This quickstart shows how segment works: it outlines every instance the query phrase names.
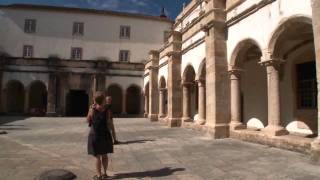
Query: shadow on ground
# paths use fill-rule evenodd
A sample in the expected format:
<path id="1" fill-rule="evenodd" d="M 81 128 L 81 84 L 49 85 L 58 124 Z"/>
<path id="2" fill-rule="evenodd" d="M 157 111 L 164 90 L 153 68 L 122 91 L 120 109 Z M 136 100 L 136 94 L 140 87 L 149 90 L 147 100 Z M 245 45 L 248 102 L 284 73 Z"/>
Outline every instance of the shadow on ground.
<path id="1" fill-rule="evenodd" d="M 150 139 L 149 140 L 147 139 L 145 140 L 136 140 L 126 141 L 122 141 L 118 144 L 122 145 L 135 144 L 140 144 L 148 142 L 152 142 L 156 140 Z"/>
<path id="2" fill-rule="evenodd" d="M 185 169 L 183 168 L 176 168 L 166 167 L 157 170 L 153 170 L 140 172 L 136 172 L 124 173 L 116 174 L 111 178 L 114 179 L 132 178 L 144 178 L 148 177 L 153 178 L 160 177 L 169 176 L 175 173 L 176 172 L 181 171 L 185 171 Z"/>

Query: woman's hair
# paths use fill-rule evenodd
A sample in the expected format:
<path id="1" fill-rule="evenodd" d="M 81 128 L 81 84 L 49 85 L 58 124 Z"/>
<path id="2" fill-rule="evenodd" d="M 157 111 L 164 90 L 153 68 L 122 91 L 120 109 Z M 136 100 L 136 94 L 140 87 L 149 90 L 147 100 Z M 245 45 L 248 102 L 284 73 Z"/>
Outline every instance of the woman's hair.
<path id="1" fill-rule="evenodd" d="M 105 100 L 106 97 L 105 96 L 104 92 L 100 91 L 97 91 L 94 96 L 94 100 L 96 104 L 101 105 L 102 105 Z"/>

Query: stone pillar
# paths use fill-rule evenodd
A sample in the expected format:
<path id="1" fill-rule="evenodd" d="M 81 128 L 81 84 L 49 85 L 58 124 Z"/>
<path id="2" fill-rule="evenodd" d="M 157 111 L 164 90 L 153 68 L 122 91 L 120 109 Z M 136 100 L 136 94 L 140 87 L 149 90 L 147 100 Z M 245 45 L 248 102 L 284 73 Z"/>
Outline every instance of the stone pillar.
<path id="1" fill-rule="evenodd" d="M 318 91 L 318 136 L 316 140 L 311 144 L 311 148 L 312 154 L 313 159 L 320 161 L 320 1 L 318 0 L 312 0 L 312 12 L 313 26 L 314 40 L 315 44 L 316 62 L 317 77 Z"/>
<path id="2" fill-rule="evenodd" d="M 206 122 L 206 116 L 205 118 L 206 114 L 205 115 L 206 111 L 206 98 L 205 81 L 203 80 L 199 80 L 197 81 L 198 85 L 198 114 L 199 118 L 197 123 L 201 125 L 204 125 Z"/>
<path id="3" fill-rule="evenodd" d="M 160 88 L 159 91 L 159 118 L 164 118 L 165 116 L 165 88 Z"/>
<path id="4" fill-rule="evenodd" d="M 226 34 L 227 32 L 225 23 L 226 19 L 225 2 L 218 0 L 211 0 L 207 2 L 205 9 L 209 12 L 207 20 L 203 27 L 203 30 L 206 34 L 205 40 L 206 50 L 206 120 L 206 124 L 208 128 L 208 135 L 215 139 L 220 138 L 224 138 L 229 137 L 230 108 L 230 85 L 228 75 L 227 49 L 226 44 Z"/>
<path id="5" fill-rule="evenodd" d="M 168 126 L 172 127 L 176 127 L 181 126 L 182 106 L 182 102 L 181 81 L 181 53 L 179 52 L 171 52 L 167 55 L 169 56 L 168 65 L 168 116 L 167 120 L 168 122 Z"/>
<path id="6" fill-rule="evenodd" d="M 191 109 L 190 108 L 191 99 L 190 94 L 191 96 L 190 92 L 190 88 L 192 84 L 191 83 L 183 82 L 182 85 L 182 92 L 183 96 L 182 98 L 183 102 L 182 117 L 182 123 L 185 122 L 190 122 L 192 120 L 190 116 L 191 113 L 190 112 Z"/>
<path id="7" fill-rule="evenodd" d="M 150 79 L 149 84 L 149 111 L 148 118 L 152 121 L 157 121 L 158 119 L 158 113 L 159 107 L 158 109 L 159 104 L 158 102 L 159 98 L 158 91 L 158 74 L 159 52 L 157 51 L 150 51 L 149 53 L 151 64 L 148 68 L 149 70 L 149 75 Z"/>
<path id="8" fill-rule="evenodd" d="M 128 114 L 127 113 L 126 108 L 126 102 L 127 94 L 127 90 L 125 90 L 123 91 L 122 106 L 122 110 L 121 114 L 124 115 Z"/>
<path id="9" fill-rule="evenodd" d="M 281 118 L 280 97 L 279 76 L 280 63 L 281 65 L 282 60 L 275 59 L 272 59 L 268 60 L 262 61 L 262 64 L 267 67 L 268 95 L 268 125 L 263 131 L 269 135 L 274 136 L 279 136 L 288 134 L 288 132 L 281 124 Z"/>
<path id="10" fill-rule="evenodd" d="M 105 92 L 106 90 L 106 78 L 104 74 L 98 74 L 96 75 L 95 76 L 95 87 L 96 91 L 101 91 Z"/>
<path id="11" fill-rule="evenodd" d="M 233 130 L 243 129 L 247 127 L 241 123 L 241 92 L 240 83 L 241 71 L 238 69 L 233 69 L 229 71 L 230 76 L 231 88 L 231 119 L 230 128 Z"/>
<path id="12" fill-rule="evenodd" d="M 149 107 L 148 98 L 149 98 L 148 94 L 145 94 L 144 97 L 144 103 L 145 101 L 144 106 L 144 117 L 147 118 L 148 117 Z"/>
<path id="13" fill-rule="evenodd" d="M 4 61 L 3 57 L 0 57 L 0 114 L 4 112 L 4 104 L 3 104 L 4 102 L 3 97 L 4 99 L 3 92 L 2 84 L 3 82 L 3 77 L 4 65 Z"/>
<path id="14" fill-rule="evenodd" d="M 47 116 L 56 116 L 56 110 L 57 88 L 57 75 L 55 73 L 51 73 L 50 75 L 49 73 L 48 91 L 47 100 Z"/>

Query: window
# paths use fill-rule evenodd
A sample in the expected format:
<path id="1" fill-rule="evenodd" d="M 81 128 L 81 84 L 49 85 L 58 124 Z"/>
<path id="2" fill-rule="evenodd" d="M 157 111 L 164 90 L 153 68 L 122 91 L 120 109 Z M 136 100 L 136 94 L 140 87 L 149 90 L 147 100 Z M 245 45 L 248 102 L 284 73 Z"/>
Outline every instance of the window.
<path id="1" fill-rule="evenodd" d="M 71 51 L 71 59 L 77 60 L 81 60 L 82 58 L 82 48 L 76 47 L 74 48 L 72 48 Z"/>
<path id="2" fill-rule="evenodd" d="M 120 50 L 119 57 L 119 61 L 122 62 L 128 62 L 130 57 L 128 56 L 130 56 L 130 52 L 127 50 Z"/>
<path id="3" fill-rule="evenodd" d="M 130 26 L 121 26 L 120 29 L 120 38 L 130 38 Z"/>
<path id="4" fill-rule="evenodd" d="M 80 36 L 84 35 L 84 23 L 80 22 L 74 22 L 73 27 L 73 35 L 82 35 Z"/>
<path id="5" fill-rule="evenodd" d="M 297 96 L 298 108 L 301 109 L 313 109 L 317 108 L 317 88 L 316 75 L 316 71 L 315 62 L 308 62 L 306 63 L 299 64 L 296 66 L 297 74 Z"/>
<path id="6" fill-rule="evenodd" d="M 168 42 L 170 35 L 170 31 L 164 31 L 164 43 Z"/>
<path id="7" fill-rule="evenodd" d="M 26 33 L 35 33 L 36 31 L 36 20 L 34 19 L 26 19 L 25 21 L 25 25 L 24 29 Z"/>
<path id="8" fill-rule="evenodd" d="M 24 45 L 23 48 L 23 57 L 26 58 L 32 58 L 33 56 L 33 46 L 29 45 Z"/>

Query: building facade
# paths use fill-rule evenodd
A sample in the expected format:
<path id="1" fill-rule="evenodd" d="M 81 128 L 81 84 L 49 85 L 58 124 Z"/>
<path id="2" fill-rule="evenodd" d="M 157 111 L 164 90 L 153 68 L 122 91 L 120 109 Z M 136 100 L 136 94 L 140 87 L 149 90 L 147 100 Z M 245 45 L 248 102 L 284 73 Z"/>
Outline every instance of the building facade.
<path id="1" fill-rule="evenodd" d="M 112 96 L 114 101 L 113 109 L 115 113 L 124 114 L 143 114 L 143 98 L 142 94 L 144 65 L 149 50 L 160 48 L 172 26 L 172 22 L 164 17 L 156 17 L 137 14 L 74 8 L 13 4 L 15 5 L 0 6 L 0 38 L 1 70 L 0 75 L 1 101 L 0 112 L 10 114 L 55 115 L 80 116 L 85 115 L 92 100 L 93 93 L 98 90 L 106 91 L 108 95 Z"/>
<path id="2" fill-rule="evenodd" d="M 166 122 L 170 126 L 183 126 L 201 129 L 215 138 L 233 137 L 237 138 L 305 152 L 311 152 L 319 153 L 319 119 L 318 109 L 320 73 L 319 61 L 320 57 L 320 25 L 320 2 L 316 0 L 193 0 L 183 10 L 176 20 L 173 31 L 168 41 L 161 48 L 150 51 L 149 61 L 145 65 L 144 81 L 145 103 L 145 113 L 152 121 L 161 120 Z"/>

